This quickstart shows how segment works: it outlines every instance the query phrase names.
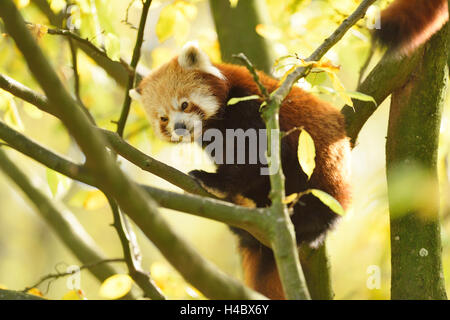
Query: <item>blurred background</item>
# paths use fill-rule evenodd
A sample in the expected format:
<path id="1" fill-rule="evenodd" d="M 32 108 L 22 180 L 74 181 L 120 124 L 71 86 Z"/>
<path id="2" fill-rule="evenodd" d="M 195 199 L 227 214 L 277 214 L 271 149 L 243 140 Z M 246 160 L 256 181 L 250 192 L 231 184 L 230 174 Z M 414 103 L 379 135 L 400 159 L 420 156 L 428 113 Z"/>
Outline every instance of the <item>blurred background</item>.
<path id="1" fill-rule="evenodd" d="M 354 150 L 352 163 L 353 205 L 336 229 L 329 234 L 327 242 L 331 265 L 333 286 L 336 299 L 388 299 L 390 271 L 389 224 L 385 169 L 385 142 L 390 101 L 386 101 L 364 126 Z M 0 286 L 20 291 L 43 276 L 79 263 L 43 221 L 23 195 L 4 175 L 0 173 Z M 295 52 L 306 58 L 360 2 L 355 0 L 325 1 L 290 1 L 259 0 L 266 22 L 258 26 L 257 33 L 269 42 L 275 59 Z M 140 65 L 147 72 L 165 62 L 177 53 L 186 41 L 196 40 L 215 62 L 221 62 L 220 49 L 209 2 L 205 0 L 153 1 L 147 21 Z M 14 151 L 8 150 L 9 155 L 42 191 L 71 210 L 109 257 L 114 258 L 123 256 L 119 240 L 111 225 L 112 215 L 106 200 L 100 192 L 83 184 L 67 179 Z M 110 58 L 130 59 L 133 48 L 142 7 L 140 1 L 96 0 L 76 0 L 70 21 L 96 45 L 104 45 Z M 163 209 L 161 212 L 174 228 L 203 255 L 228 274 L 242 279 L 236 239 L 224 224 Z M 3 121 L 45 146 L 76 161 L 84 160 L 78 149 L 59 121 L 3 91 L 0 91 L 0 115 Z M 132 145 L 155 158 L 184 172 L 199 168 L 198 158 L 203 170 L 213 170 L 213 165 L 196 146 L 168 144 L 157 140 L 148 124 L 142 106 L 134 102 L 124 135 Z M 118 119 L 125 91 L 87 56 L 79 50 L 78 59 L 82 99 L 101 127 L 114 131 L 116 127 L 113 121 Z M 361 67 L 370 52 L 370 35 L 364 21 L 355 26 L 326 56 L 341 69 L 337 75 L 348 91 L 355 91 Z M 135 228 L 144 257 L 143 264 L 169 298 L 201 299 L 201 295 L 182 280 L 152 244 Z M 439 158 L 444 275 L 450 291 L 450 206 L 448 158 L 450 138 L 450 104 L 447 96 L 442 125 Z M 68 42 L 64 37 L 43 33 L 38 41 L 70 91 L 73 87 L 73 73 Z M 40 92 L 11 38 L 3 34 L 0 38 L 0 72 Z M 330 80 L 318 75 L 298 84 L 340 108 L 346 103 L 334 90 Z M 179 192 L 181 190 L 121 159 L 122 168 L 136 181 Z M 50 25 L 46 16 L 30 0 L 15 0 L 27 22 Z M 99 299 L 99 282 L 87 271 L 82 271 L 81 287 L 88 299 Z M 65 278 L 39 287 L 46 297 L 59 300 L 68 291 Z M 381 267 L 381 284 L 379 289 L 368 289 L 368 268 L 373 265 Z M 65 0 L 48 0 L 55 14 L 66 6 Z M 383 53 L 376 51 L 368 70 L 376 64 Z M 378 1 L 377 5 L 384 6 L 388 1 Z M 275 72 L 282 76 L 283 69 Z M 124 271 L 126 266 L 118 264 Z"/>

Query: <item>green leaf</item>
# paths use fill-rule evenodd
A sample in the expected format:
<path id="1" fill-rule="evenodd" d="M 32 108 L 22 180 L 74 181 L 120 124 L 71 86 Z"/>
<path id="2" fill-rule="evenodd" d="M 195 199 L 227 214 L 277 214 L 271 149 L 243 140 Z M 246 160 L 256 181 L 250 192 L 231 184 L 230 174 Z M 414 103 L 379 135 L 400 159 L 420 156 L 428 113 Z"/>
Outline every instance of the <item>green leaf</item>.
<path id="1" fill-rule="evenodd" d="M 351 91 L 347 91 L 346 94 L 350 97 L 357 100 L 369 102 L 373 102 L 376 107 L 377 105 L 377 103 L 373 97 L 362 93 L 360 92 Z"/>
<path id="2" fill-rule="evenodd" d="M 299 136 L 297 154 L 299 163 L 302 169 L 308 177 L 309 180 L 315 168 L 315 157 L 316 155 L 314 142 L 311 136 L 306 130 L 302 130 Z"/>
<path id="3" fill-rule="evenodd" d="M 333 197 L 329 194 L 325 192 L 318 189 L 313 189 L 309 190 L 309 192 L 319 199 L 319 200 L 327 206 L 334 212 L 339 215 L 343 216 L 345 213 L 345 211 L 338 201 Z"/>
<path id="4" fill-rule="evenodd" d="M 251 96 L 239 97 L 235 98 L 231 98 L 228 102 L 227 105 L 233 105 L 243 101 L 253 100 L 260 99 L 262 98 L 258 95 L 249 95 Z"/>
<path id="5" fill-rule="evenodd" d="M 53 196 L 54 197 L 58 197 L 64 195 L 69 189 L 71 185 L 72 180 L 61 174 L 55 171 L 48 168 L 46 170 L 46 176 L 48 185 Z"/>
<path id="6" fill-rule="evenodd" d="M 305 78 L 307 82 L 311 84 L 312 87 L 317 86 L 322 84 L 326 81 L 327 77 L 327 76 L 325 72 L 312 72 Z"/>
<path id="7" fill-rule="evenodd" d="M 113 60 L 118 61 L 120 60 L 120 42 L 119 38 L 115 35 L 111 33 L 108 33 L 105 38 L 105 49 L 108 56 L 109 57 Z"/>
<path id="8" fill-rule="evenodd" d="M 59 180 L 56 172 L 55 171 L 48 168 L 47 167 L 46 172 L 47 182 L 49 187 L 51 191 L 53 196 L 55 196 L 57 192 L 58 188 Z"/>
<path id="9" fill-rule="evenodd" d="M 18 111 L 17 106 L 12 96 L 8 95 L 6 96 L 7 102 L 7 108 L 4 114 L 4 120 L 6 123 L 19 131 L 24 131 L 24 127 L 22 122 Z"/>

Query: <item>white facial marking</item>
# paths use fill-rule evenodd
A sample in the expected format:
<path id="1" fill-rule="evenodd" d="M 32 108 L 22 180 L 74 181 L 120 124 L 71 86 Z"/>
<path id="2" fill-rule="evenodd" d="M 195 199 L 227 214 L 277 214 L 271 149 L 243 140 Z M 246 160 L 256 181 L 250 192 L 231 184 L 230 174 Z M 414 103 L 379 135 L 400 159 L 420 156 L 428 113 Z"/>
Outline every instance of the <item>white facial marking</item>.
<path id="1" fill-rule="evenodd" d="M 175 133 L 175 124 L 180 123 L 184 124 L 188 132 L 190 137 L 197 138 L 198 132 L 196 129 L 199 125 L 201 126 L 202 121 L 201 117 L 197 114 L 193 113 L 187 113 L 180 111 L 170 111 L 170 119 L 167 127 L 172 136 L 175 141 L 178 141 L 182 136 Z M 201 134 L 201 129 L 200 132 Z"/>
<path id="2" fill-rule="evenodd" d="M 198 106 L 204 112 L 207 117 L 209 117 L 215 114 L 219 108 L 220 107 L 218 102 L 216 98 L 211 94 L 204 94 L 198 91 L 195 91 L 190 95 L 189 100 Z"/>

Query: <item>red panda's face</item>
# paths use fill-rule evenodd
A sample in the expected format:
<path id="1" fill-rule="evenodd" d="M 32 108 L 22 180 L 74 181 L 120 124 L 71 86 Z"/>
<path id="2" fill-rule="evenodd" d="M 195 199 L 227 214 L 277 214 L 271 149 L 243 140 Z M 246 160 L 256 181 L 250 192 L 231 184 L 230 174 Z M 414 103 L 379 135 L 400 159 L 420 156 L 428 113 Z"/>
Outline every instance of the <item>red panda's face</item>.
<path id="1" fill-rule="evenodd" d="M 154 71 L 141 82 L 136 92 L 130 92 L 133 98 L 139 98 L 145 108 L 154 131 L 163 139 L 175 142 L 184 141 L 190 141 L 199 137 L 202 132 L 202 123 L 217 112 L 221 103 L 218 99 L 211 84 L 211 77 L 218 81 L 224 81 L 224 77 L 217 68 L 212 65 L 208 57 L 196 45 L 188 44 L 183 49 L 179 56 Z"/>

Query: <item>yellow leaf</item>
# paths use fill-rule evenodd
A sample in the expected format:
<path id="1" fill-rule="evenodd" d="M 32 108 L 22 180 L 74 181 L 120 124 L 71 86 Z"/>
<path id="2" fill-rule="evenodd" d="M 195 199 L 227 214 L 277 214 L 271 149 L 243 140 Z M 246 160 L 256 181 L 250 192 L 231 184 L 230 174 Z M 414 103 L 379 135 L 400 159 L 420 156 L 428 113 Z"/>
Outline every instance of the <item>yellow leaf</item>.
<path id="1" fill-rule="evenodd" d="M 177 1 L 175 4 L 176 8 L 187 18 L 190 20 L 196 19 L 195 18 L 197 14 L 197 7 L 194 5 L 188 2 L 184 1 Z"/>
<path id="2" fill-rule="evenodd" d="M 130 291 L 132 287 L 133 281 L 129 275 L 123 274 L 116 274 L 106 279 L 102 284 L 99 291 L 100 296 L 107 299 L 118 299 L 126 295 Z"/>
<path id="3" fill-rule="evenodd" d="M 152 61 L 152 68 L 156 68 L 167 62 L 172 58 L 173 54 L 172 50 L 168 48 L 160 47 L 158 47 L 151 51 Z"/>
<path id="4" fill-rule="evenodd" d="M 44 297 L 44 296 L 41 291 L 37 288 L 34 288 L 30 289 L 26 292 L 29 294 L 36 295 L 34 296 Z"/>
<path id="5" fill-rule="evenodd" d="M 179 46 L 183 45 L 186 41 L 189 34 L 190 27 L 190 23 L 188 19 L 183 13 L 181 10 L 177 10 L 175 16 L 176 14 L 176 25 L 174 28 L 173 33 L 174 39 L 177 45 Z"/>
<path id="6" fill-rule="evenodd" d="M 86 298 L 84 292 L 81 290 L 71 290 L 69 291 L 63 295 L 62 300 L 86 300 Z"/>
<path id="7" fill-rule="evenodd" d="M 157 36 L 160 42 L 162 42 L 166 40 L 173 35 L 174 31 L 174 26 L 176 21 L 177 15 L 178 10 L 172 5 L 168 5 L 161 10 L 160 14 L 155 30 Z"/>
<path id="8" fill-rule="evenodd" d="M 58 12 L 65 8 L 66 4 L 66 1 L 64 0 L 52 0 L 50 5 L 52 10 L 53 11 Z"/>
<path id="9" fill-rule="evenodd" d="M 18 9 L 23 8 L 29 5 L 30 1 L 28 0 L 17 0 L 15 1 L 17 5 L 17 7 L 20 8 Z"/>
<path id="10" fill-rule="evenodd" d="M 107 54 L 111 59 L 115 61 L 119 61 L 120 59 L 120 42 L 119 38 L 115 35 L 111 33 L 108 33 L 105 38 L 105 49 Z"/>
<path id="11" fill-rule="evenodd" d="M 341 216 L 345 214 L 345 211 L 338 201 L 333 197 L 329 194 L 323 191 L 316 189 L 311 189 L 310 192 L 312 194 L 332 210 L 332 211 Z"/>
<path id="12" fill-rule="evenodd" d="M 6 109 L 4 115 L 4 119 L 7 124 L 13 127 L 19 131 L 23 131 L 24 127 L 22 122 L 14 99 L 9 95 L 7 95 L 3 97 L 4 101 L 6 101 Z"/>
<path id="13" fill-rule="evenodd" d="M 234 8 L 237 6 L 239 0 L 228 0 L 230 1 L 230 5 L 233 9 Z"/>
<path id="14" fill-rule="evenodd" d="M 340 66 L 337 66 L 333 64 L 330 60 L 327 59 L 323 59 L 316 63 L 314 67 L 319 68 L 325 71 L 336 72 L 337 72 L 340 70 Z"/>
<path id="15" fill-rule="evenodd" d="M 259 99 L 262 98 L 258 95 L 251 95 L 249 96 L 239 97 L 231 98 L 227 103 L 227 105 L 233 105 L 243 101 L 246 101 Z"/>
<path id="16" fill-rule="evenodd" d="M 256 25 L 256 32 L 261 36 L 267 39 L 272 40 L 277 40 L 281 38 L 283 34 L 283 32 L 278 28 L 274 26 L 261 24 Z"/>
<path id="17" fill-rule="evenodd" d="M 290 70 L 287 70 L 283 76 L 280 81 L 281 83 L 285 81 L 288 75 L 294 71 L 295 71 L 295 70 L 297 67 L 297 65 L 293 65 L 293 66 L 288 69 Z"/>
<path id="18" fill-rule="evenodd" d="M 334 88 L 338 93 L 347 105 L 353 107 L 353 102 L 351 98 L 346 92 L 344 85 L 341 82 L 337 76 L 334 72 L 326 71 L 328 75 L 329 75 L 332 82 Z"/>
<path id="19" fill-rule="evenodd" d="M 284 198 L 283 202 L 284 204 L 288 204 L 291 203 L 297 199 L 298 195 L 298 193 L 294 193 Z"/>
<path id="20" fill-rule="evenodd" d="M 48 28 L 46 25 L 36 24 L 27 25 L 28 28 L 33 35 L 37 40 L 40 40 L 43 36 L 47 34 L 48 30 Z"/>
<path id="21" fill-rule="evenodd" d="M 84 209 L 89 210 L 95 210 L 99 209 L 103 207 L 107 204 L 107 200 L 103 193 L 99 190 L 89 191 L 83 203 L 83 205 Z"/>
<path id="22" fill-rule="evenodd" d="M 299 136 L 298 145 L 298 149 L 297 153 L 300 166 L 307 176 L 309 180 L 315 168 L 315 157 L 316 155 L 314 142 L 311 136 L 306 130 L 302 130 Z"/>
<path id="23" fill-rule="evenodd" d="M 170 271 L 168 267 L 164 264 L 159 262 L 156 262 L 152 264 L 150 269 L 150 273 L 153 279 L 164 279 L 170 276 Z"/>

